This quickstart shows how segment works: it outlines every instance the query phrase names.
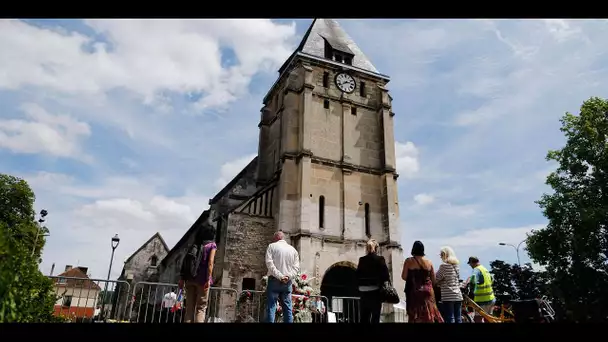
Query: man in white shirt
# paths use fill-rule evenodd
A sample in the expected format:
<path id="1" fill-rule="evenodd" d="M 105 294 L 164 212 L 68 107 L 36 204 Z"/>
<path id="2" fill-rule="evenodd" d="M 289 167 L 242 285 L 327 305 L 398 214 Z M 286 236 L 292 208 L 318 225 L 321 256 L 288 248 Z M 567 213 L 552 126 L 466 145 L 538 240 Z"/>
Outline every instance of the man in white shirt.
<path id="1" fill-rule="evenodd" d="M 170 309 L 175 305 L 177 301 L 177 297 L 176 293 L 172 290 L 171 291 L 163 296 L 162 308 L 166 309 Z"/>
<path id="2" fill-rule="evenodd" d="M 295 248 L 291 246 L 285 241 L 283 232 L 279 231 L 274 234 L 274 242 L 268 246 L 265 259 L 268 270 L 267 301 L 267 313 L 266 318 L 269 323 L 274 323 L 277 301 L 279 299 L 283 313 L 283 319 L 284 323 L 293 323 L 292 306 L 292 279 L 296 277 L 300 272 L 300 264 L 299 255 Z"/>

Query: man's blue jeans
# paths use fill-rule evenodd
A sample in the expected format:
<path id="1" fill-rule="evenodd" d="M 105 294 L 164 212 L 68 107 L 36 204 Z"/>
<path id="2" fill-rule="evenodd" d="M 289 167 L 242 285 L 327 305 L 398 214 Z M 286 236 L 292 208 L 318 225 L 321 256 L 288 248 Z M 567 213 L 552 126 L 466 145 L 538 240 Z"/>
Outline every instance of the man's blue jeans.
<path id="1" fill-rule="evenodd" d="M 283 283 L 272 276 L 268 278 L 267 295 L 267 305 L 266 314 L 267 322 L 271 323 L 275 323 L 275 315 L 277 307 L 277 301 L 279 299 L 283 314 L 283 323 L 293 323 L 292 302 L 292 282 Z"/>

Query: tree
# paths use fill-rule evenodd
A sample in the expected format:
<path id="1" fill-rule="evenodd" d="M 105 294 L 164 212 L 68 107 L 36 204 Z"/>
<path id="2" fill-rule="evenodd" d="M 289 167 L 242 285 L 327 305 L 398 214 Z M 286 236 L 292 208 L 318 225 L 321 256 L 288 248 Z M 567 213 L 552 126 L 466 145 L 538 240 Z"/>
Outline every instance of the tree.
<path id="1" fill-rule="evenodd" d="M 528 263 L 521 267 L 516 264 L 510 264 L 500 260 L 495 260 L 490 263 L 491 268 L 490 272 L 494 276 L 493 289 L 495 294 L 499 297 L 502 295 L 508 295 L 514 299 L 527 299 L 538 298 L 548 294 L 546 274 L 543 272 L 535 271 L 530 263 Z"/>
<path id="2" fill-rule="evenodd" d="M 516 295 L 516 292 L 513 280 L 513 272 L 512 265 L 500 260 L 496 260 L 489 263 L 491 268 L 490 272 L 493 276 L 493 289 L 494 293 L 498 296 L 503 295 L 508 295 L 515 299 Z"/>
<path id="3" fill-rule="evenodd" d="M 602 321 L 608 319 L 608 153 L 607 145 L 608 125 L 608 101 L 598 98 L 591 98 L 583 103 L 578 116 L 567 112 L 561 120 L 562 125 L 561 130 L 566 136 L 566 144 L 562 149 L 548 152 L 547 160 L 557 162 L 557 169 L 547 177 L 546 184 L 552 187 L 553 192 L 542 196 L 538 203 L 548 221 L 547 227 L 533 232 L 527 237 L 527 248 L 532 260 L 546 267 L 552 293 L 560 300 L 571 318 L 577 321 Z"/>
<path id="4" fill-rule="evenodd" d="M 39 236 L 36 242 L 36 234 L 40 232 L 36 222 L 33 206 L 35 197 L 33 191 L 24 180 L 8 175 L 0 174 L 0 322 L 48 322 L 56 320 L 53 315 L 53 310 L 56 299 L 51 280 L 40 272 L 38 268 L 38 262 L 44 242 L 44 237 Z"/>

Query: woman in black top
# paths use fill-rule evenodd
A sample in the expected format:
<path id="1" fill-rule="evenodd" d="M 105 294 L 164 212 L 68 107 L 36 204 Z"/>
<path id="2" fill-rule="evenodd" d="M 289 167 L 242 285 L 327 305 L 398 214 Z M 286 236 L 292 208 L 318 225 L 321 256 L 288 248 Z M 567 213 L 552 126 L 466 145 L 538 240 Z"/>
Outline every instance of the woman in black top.
<path id="1" fill-rule="evenodd" d="M 366 255 L 360 258 L 357 269 L 357 278 L 361 301 L 360 300 L 361 312 L 361 323 L 379 323 L 382 306 L 382 299 L 380 295 L 380 290 L 384 282 L 389 280 L 389 272 L 384 257 L 377 254 L 378 244 L 373 238 L 366 243 Z"/>

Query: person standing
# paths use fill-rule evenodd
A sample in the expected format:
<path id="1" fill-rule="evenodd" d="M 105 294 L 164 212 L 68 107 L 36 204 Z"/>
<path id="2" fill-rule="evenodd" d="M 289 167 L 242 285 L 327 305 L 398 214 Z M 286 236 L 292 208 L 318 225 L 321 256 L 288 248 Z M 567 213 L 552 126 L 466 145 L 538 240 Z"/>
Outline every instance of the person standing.
<path id="1" fill-rule="evenodd" d="M 415 241 L 413 245 L 411 253 L 412 257 L 406 259 L 403 266 L 402 273 L 402 279 L 407 282 L 405 286 L 406 304 L 406 309 L 409 322 L 418 323 L 435 323 L 433 322 L 443 323 L 443 319 L 437 307 L 433 287 L 436 282 L 434 269 L 431 261 L 425 257 L 424 246 L 421 241 Z"/>
<path id="2" fill-rule="evenodd" d="M 183 289 L 185 283 L 185 323 L 192 323 L 193 319 L 195 323 L 204 323 L 206 314 L 209 288 L 213 285 L 212 275 L 213 269 L 214 259 L 217 248 L 215 241 L 215 227 L 211 225 L 206 224 L 198 231 L 194 242 L 190 247 L 188 254 L 184 258 L 180 275 L 179 288 Z"/>
<path id="3" fill-rule="evenodd" d="M 266 318 L 268 323 L 274 323 L 277 306 L 277 300 L 279 301 L 282 309 L 284 323 L 293 323 L 292 302 L 292 281 L 300 272 L 300 263 L 298 251 L 286 242 L 284 234 L 281 230 L 274 234 L 272 243 L 268 246 L 265 257 L 268 273 Z"/>
<path id="4" fill-rule="evenodd" d="M 473 269 L 473 273 L 470 278 L 469 285 L 471 288 L 471 292 L 473 295 L 473 301 L 487 314 L 492 315 L 495 302 L 495 296 L 493 292 L 493 280 L 492 276 L 486 268 L 480 264 L 478 257 L 470 256 L 467 264 Z M 483 322 L 483 317 L 476 312 L 475 317 L 475 322 Z"/>
<path id="5" fill-rule="evenodd" d="M 379 246 L 376 240 L 370 239 L 366 244 L 366 256 L 360 257 L 356 272 L 358 284 L 358 288 L 360 293 L 361 317 L 361 323 L 380 323 L 380 316 L 382 307 L 381 288 L 386 281 L 390 281 L 389 271 L 384 257 L 376 253 Z"/>
<path id="6" fill-rule="evenodd" d="M 436 275 L 436 280 L 441 293 L 442 302 L 439 308 L 445 322 L 448 323 L 462 323 L 461 306 L 463 298 L 460 288 L 460 275 L 458 266 L 459 262 L 452 248 L 446 246 L 441 248 L 440 255 L 442 262 Z"/>

